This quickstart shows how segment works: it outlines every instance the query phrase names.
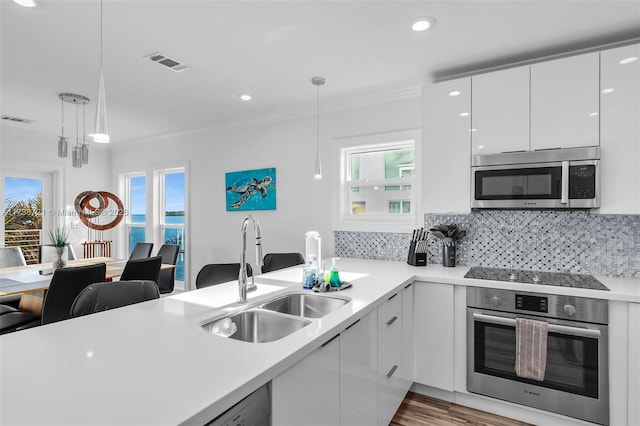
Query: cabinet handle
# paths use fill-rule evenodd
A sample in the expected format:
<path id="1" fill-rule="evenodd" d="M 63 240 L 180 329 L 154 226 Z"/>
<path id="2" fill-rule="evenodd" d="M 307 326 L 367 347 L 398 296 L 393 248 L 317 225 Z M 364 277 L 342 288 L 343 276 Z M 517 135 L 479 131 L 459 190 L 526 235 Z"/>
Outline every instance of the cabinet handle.
<path id="1" fill-rule="evenodd" d="M 413 283 L 411 283 L 407 285 L 403 288 L 406 289 L 407 289 L 413 285 Z"/>
<path id="2" fill-rule="evenodd" d="M 395 316 L 391 318 L 386 324 L 388 326 L 392 325 L 398 318 L 399 317 Z"/>
<path id="3" fill-rule="evenodd" d="M 397 369 L 399 367 L 396 365 L 395 364 L 387 374 L 386 376 L 387 378 L 391 378 L 391 377 Z"/>
<path id="4" fill-rule="evenodd" d="M 329 340 L 321 345 L 321 347 L 324 347 L 330 343 L 338 337 L 339 337 L 339 334 L 333 337 Z"/>
<path id="5" fill-rule="evenodd" d="M 390 300 L 397 296 L 399 294 L 397 293 L 388 298 L 388 300 Z"/>
<path id="6" fill-rule="evenodd" d="M 349 329 L 355 325 L 359 322 L 360 322 L 360 319 L 359 319 L 353 323 L 347 327 L 346 327 L 345 331 Z"/>

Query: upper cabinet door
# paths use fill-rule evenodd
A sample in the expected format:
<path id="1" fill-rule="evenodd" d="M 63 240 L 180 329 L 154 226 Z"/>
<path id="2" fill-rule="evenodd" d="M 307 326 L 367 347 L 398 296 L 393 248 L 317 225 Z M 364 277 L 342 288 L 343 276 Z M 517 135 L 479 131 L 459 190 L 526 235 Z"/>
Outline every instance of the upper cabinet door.
<path id="1" fill-rule="evenodd" d="M 638 167 L 640 161 L 640 60 L 635 58 L 640 58 L 640 45 L 636 44 L 601 52 L 601 186 L 601 204 L 600 213 L 623 214 L 640 214 L 640 171 Z"/>
<path id="2" fill-rule="evenodd" d="M 531 150 L 599 145 L 599 52 L 595 52 L 531 65 Z"/>
<path id="3" fill-rule="evenodd" d="M 431 213 L 449 212 L 466 213 L 470 212 L 470 168 L 471 152 L 470 148 L 471 136 L 471 78 L 467 77 L 424 86 L 422 94 L 422 127 L 422 167 L 423 171 L 422 194 L 423 211 Z"/>
<path id="4" fill-rule="evenodd" d="M 529 90 L 530 66 L 525 66 L 478 75 L 472 77 L 472 151 L 473 155 L 529 150 Z"/>

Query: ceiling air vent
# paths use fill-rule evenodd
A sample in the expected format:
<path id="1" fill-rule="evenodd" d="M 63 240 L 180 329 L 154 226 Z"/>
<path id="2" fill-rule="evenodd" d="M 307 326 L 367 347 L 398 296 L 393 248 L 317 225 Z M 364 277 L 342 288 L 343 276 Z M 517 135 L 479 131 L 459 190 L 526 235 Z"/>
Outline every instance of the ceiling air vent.
<path id="1" fill-rule="evenodd" d="M 1 118 L 3 120 L 15 122 L 20 123 L 29 124 L 33 122 L 33 120 L 16 117 L 6 115 L 2 115 Z"/>
<path id="2" fill-rule="evenodd" d="M 182 63 L 159 52 L 156 52 L 149 55 L 145 56 L 145 59 L 148 59 L 152 61 L 160 64 L 176 72 L 180 72 L 188 68 L 188 66 Z"/>

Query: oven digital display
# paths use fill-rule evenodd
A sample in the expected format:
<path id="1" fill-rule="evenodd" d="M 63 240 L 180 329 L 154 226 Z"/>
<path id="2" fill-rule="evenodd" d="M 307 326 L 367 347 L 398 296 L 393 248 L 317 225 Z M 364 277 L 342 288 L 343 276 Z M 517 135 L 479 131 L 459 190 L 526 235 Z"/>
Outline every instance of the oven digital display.
<path id="1" fill-rule="evenodd" d="M 539 312 L 548 313 L 548 298 L 546 297 L 517 294 L 515 296 L 515 308 L 519 310 L 523 310 L 533 312 Z"/>

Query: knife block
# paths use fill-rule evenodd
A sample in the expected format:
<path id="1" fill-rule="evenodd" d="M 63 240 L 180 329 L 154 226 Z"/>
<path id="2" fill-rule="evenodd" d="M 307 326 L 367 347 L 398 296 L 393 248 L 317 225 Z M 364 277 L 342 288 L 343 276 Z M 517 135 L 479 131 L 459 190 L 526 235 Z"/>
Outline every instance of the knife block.
<path id="1" fill-rule="evenodd" d="M 410 244 L 409 249 L 407 261 L 408 264 L 414 266 L 426 266 L 427 262 L 427 253 L 416 253 L 415 250 L 416 243 L 413 240 Z"/>

